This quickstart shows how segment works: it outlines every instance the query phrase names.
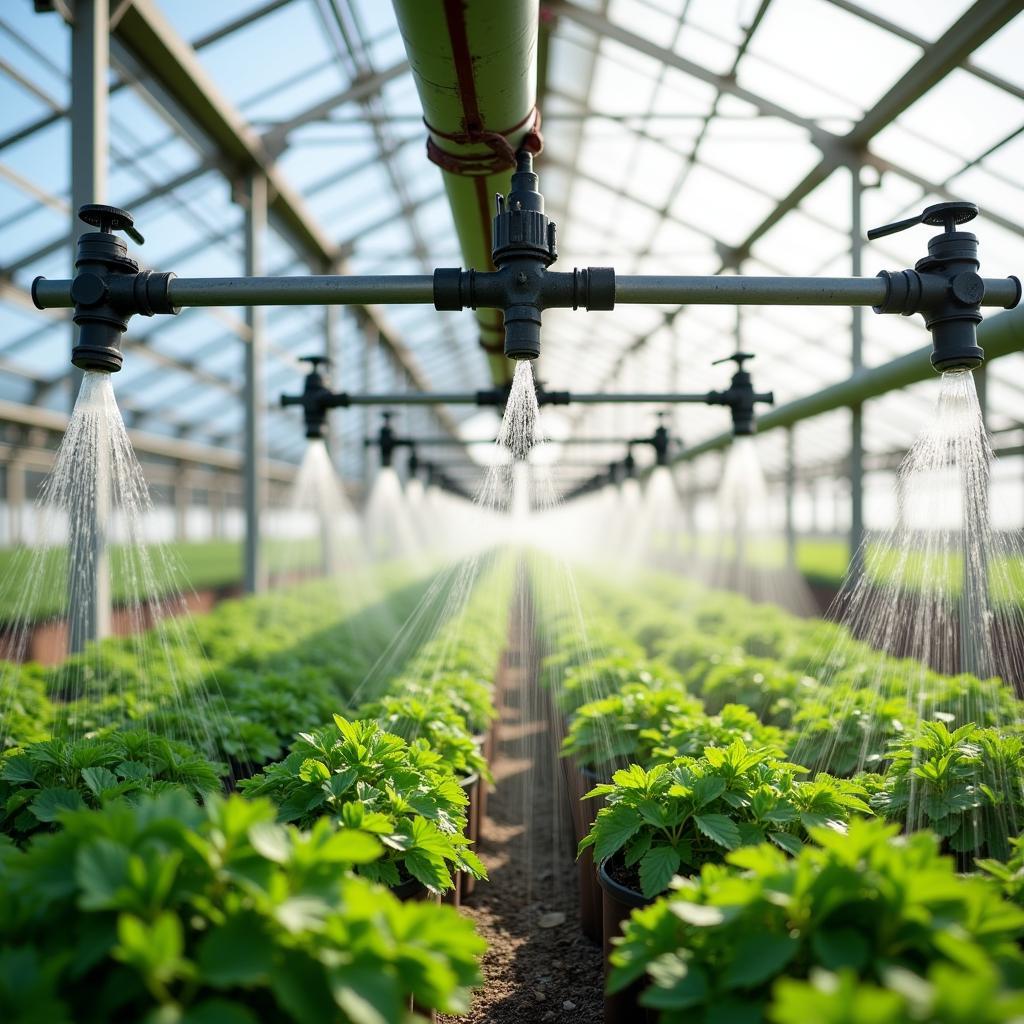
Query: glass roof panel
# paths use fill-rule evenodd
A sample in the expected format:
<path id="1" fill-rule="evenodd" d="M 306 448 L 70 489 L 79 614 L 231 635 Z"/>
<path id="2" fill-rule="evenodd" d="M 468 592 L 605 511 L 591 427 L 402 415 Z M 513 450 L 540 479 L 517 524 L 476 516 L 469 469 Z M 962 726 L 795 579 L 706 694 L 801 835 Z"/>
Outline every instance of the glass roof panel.
<path id="1" fill-rule="evenodd" d="M 793 117 L 761 117 L 753 104 L 560 15 L 553 24 L 544 107 L 546 150 L 538 165 L 549 210 L 559 224 L 559 266 L 614 265 L 622 273 L 708 274 L 733 267 L 729 246 L 742 247 L 744 273 L 845 274 L 849 271 L 850 180 L 842 168 L 796 202 L 787 198 L 823 156 L 800 117 L 836 135 L 846 132 L 970 6 L 965 0 L 906 5 L 865 0 L 692 0 L 573 0 L 661 47 L 785 108 Z M 406 59 L 392 9 L 376 0 L 221 0 L 162 0 L 159 8 L 184 37 L 200 43 L 199 60 L 221 90 L 277 153 L 280 172 L 330 240 L 351 244 L 351 272 L 414 273 L 462 262 L 439 172 L 427 161 L 412 75 L 400 74 L 363 102 L 331 105 L 358 73 L 387 70 Z M 1024 155 L 1024 73 L 1017 58 L 1024 36 L 1022 15 L 971 56 L 972 65 L 1011 83 L 1010 91 L 956 68 L 870 141 L 870 158 L 893 165 L 863 195 L 863 226 L 886 223 L 953 195 L 976 200 L 989 215 L 976 223 L 986 272 L 1010 274 L 1024 265 L 1020 165 Z M 60 19 L 18 2 L 0 12 L 0 56 L 13 73 L 0 72 L 0 253 L 13 283 L 23 290 L 35 274 L 67 275 L 68 126 L 63 116 L 5 147 L 4 138 L 67 104 L 68 34 Z M 111 102 L 110 201 L 131 205 L 148 240 L 140 255 L 150 267 L 172 267 L 180 276 L 234 274 L 242 270 L 242 215 L 222 168 L 208 165 L 209 142 L 182 134 L 186 122 L 160 114 L 153 94 L 118 88 Z M 629 306 L 610 313 L 547 312 L 541 374 L 554 386 L 706 389 L 725 385 L 728 369 L 708 365 L 735 345 L 736 313 L 724 307 L 684 310 Z M 117 386 L 141 428 L 167 432 L 194 423 L 191 436 L 237 438 L 244 326 L 242 309 L 187 312 L 177 319 L 134 324 L 129 338 L 153 351 L 129 362 Z M 850 371 L 850 313 L 834 309 L 750 308 L 742 318 L 743 344 L 758 352 L 754 379 L 785 401 L 844 378 Z M 472 314 L 439 314 L 426 306 L 387 309 L 386 320 L 433 389 L 469 391 L 489 384 Z M 67 352 L 68 330 L 0 290 L 0 395 L 30 396 L 31 374 L 52 374 Z M 292 356 L 323 344 L 320 311 L 268 309 L 268 389 L 296 384 L 301 373 Z M 864 426 L 869 451 L 887 451 L 908 444 L 935 392 L 927 383 L 868 404 Z M 921 321 L 864 313 L 864 362 L 871 366 L 926 345 Z M 842 461 L 848 446 L 849 415 L 837 411 L 800 430 L 800 459 Z M 991 364 L 989 393 L 992 425 L 1019 422 L 1023 355 Z M 928 237 L 919 229 L 864 246 L 864 272 L 914 265 Z M 573 414 L 576 429 L 609 422 L 625 433 L 652 426 L 655 409 L 593 407 Z M 728 422 L 724 410 L 686 406 L 673 411 L 688 441 L 719 434 Z M 362 387 L 362 334 L 346 316 L 339 327 L 345 384 Z M 305 273 L 307 264 L 274 232 L 265 247 L 269 272 Z M 303 450 L 293 417 L 274 411 L 274 452 L 295 459 Z M 375 387 L 402 386 L 382 346 L 370 356 Z M 354 441 L 372 419 L 357 410 L 341 414 L 341 431 Z M 763 437 L 766 463 L 781 467 L 781 439 Z M 346 452 L 346 470 L 359 474 L 363 452 Z M 42 403 L 62 409 L 61 388 L 49 388 Z M 354 42 L 347 51 L 335 11 Z M 457 420 L 474 410 L 450 409 Z"/>

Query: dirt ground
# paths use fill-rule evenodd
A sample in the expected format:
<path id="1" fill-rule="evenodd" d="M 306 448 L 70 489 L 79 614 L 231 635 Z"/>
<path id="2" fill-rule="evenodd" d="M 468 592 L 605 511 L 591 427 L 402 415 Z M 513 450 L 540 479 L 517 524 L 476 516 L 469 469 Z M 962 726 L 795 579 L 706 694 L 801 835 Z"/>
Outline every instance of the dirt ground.
<path id="1" fill-rule="evenodd" d="M 513 664 L 506 669 L 498 697 L 500 713 L 493 765 L 497 785 L 489 796 L 478 848 L 491 878 L 463 901 L 463 913 L 472 918 L 490 946 L 483 962 L 484 986 L 476 994 L 469 1016 L 440 1019 L 478 1024 L 536 1024 L 550 1021 L 597 1024 L 602 1020 L 602 960 L 600 948 L 583 937 L 579 925 L 578 894 L 566 798 L 545 696 L 538 691 L 533 670 Z"/>

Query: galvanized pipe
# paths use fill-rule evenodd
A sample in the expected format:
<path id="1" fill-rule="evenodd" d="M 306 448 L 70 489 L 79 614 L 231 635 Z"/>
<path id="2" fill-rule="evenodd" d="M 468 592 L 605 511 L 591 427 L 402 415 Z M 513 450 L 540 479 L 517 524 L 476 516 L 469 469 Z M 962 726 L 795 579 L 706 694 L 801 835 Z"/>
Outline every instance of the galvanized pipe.
<path id="1" fill-rule="evenodd" d="M 861 278 L 721 276 L 616 276 L 615 303 L 689 305 L 785 305 L 808 306 L 873 306 L 882 304 L 886 297 L 886 283 L 881 277 Z M 1020 296 L 1020 285 L 1014 278 L 986 279 L 983 306 L 1009 308 L 1016 304 Z"/>
<path id="2" fill-rule="evenodd" d="M 618 276 L 615 285 L 616 302 L 627 304 L 718 305 L 873 306 L 885 301 L 886 285 L 881 278 L 849 278 L 710 276 Z M 311 276 L 291 277 L 173 278 L 168 285 L 168 294 L 175 307 L 271 305 L 434 304 L 432 275 Z M 33 286 L 33 299 L 40 308 L 72 308 L 71 281 L 38 278 Z M 1014 278 L 985 280 L 985 294 L 981 306 L 1010 309 L 1019 299 L 1020 285 Z M 551 305 L 572 306 L 571 293 L 567 292 Z M 478 286 L 483 290 L 487 281 L 481 280 Z"/>

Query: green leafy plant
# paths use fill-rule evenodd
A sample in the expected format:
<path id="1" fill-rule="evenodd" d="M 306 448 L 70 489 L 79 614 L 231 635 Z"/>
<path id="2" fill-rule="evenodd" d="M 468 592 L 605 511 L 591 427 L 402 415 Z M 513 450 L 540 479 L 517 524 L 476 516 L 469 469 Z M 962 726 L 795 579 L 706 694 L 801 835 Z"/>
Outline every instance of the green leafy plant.
<path id="1" fill-rule="evenodd" d="M 335 714 L 334 726 L 302 734 L 287 757 L 240 784 L 245 794 L 270 797 L 278 806 L 280 820 L 308 826 L 324 815 L 336 820 L 344 829 L 378 838 L 385 846 L 384 858 L 357 867 L 358 873 L 393 886 L 414 878 L 435 893 L 452 887 L 451 868 L 482 878 L 487 876 L 483 865 L 469 847 L 465 836 L 467 795 L 450 769 L 423 739 L 410 743 L 385 731 L 373 720 L 350 721 Z"/>
<path id="2" fill-rule="evenodd" d="M 816 969 L 811 971 L 809 981 L 781 978 L 775 984 L 768 1019 L 775 1024 L 905 1024 L 1016 1024 L 1024 1019 L 1024 992 L 1006 990 L 998 973 L 985 963 L 967 968 L 957 965 L 941 963 L 932 966 L 925 979 L 905 969 L 894 968 L 884 972 L 884 985 L 861 981 L 849 968 L 838 973 Z"/>
<path id="3" fill-rule="evenodd" d="M 214 798 L 201 809 L 180 790 L 92 811 L 64 812 L 62 831 L 35 839 L 26 852 L 0 857 L 0 1012 L 9 1024 L 140 1022 L 156 1024 L 407 1024 L 411 999 L 421 1009 L 460 1013 L 468 1010 L 469 988 L 480 982 L 478 959 L 484 947 L 470 923 L 450 908 L 422 902 L 400 903 L 390 892 L 352 874 L 351 868 L 381 856 L 381 843 L 365 833 L 337 828 L 323 818 L 308 833 L 277 824 L 271 802 Z"/>
<path id="4" fill-rule="evenodd" d="M 594 769 L 633 762 L 647 764 L 664 730 L 680 719 L 690 722 L 703 714 L 701 703 L 681 686 L 652 687 L 641 683 L 627 683 L 618 692 L 580 706 L 573 716 L 562 749 L 563 756 L 572 757 L 579 765 Z"/>
<path id="5" fill-rule="evenodd" d="M 983 858 L 975 861 L 975 867 L 995 879 L 1000 885 L 1005 896 L 1017 904 L 1024 904 L 1024 836 L 1009 838 L 1010 854 L 1004 861 L 993 858 Z"/>
<path id="6" fill-rule="evenodd" d="M 952 731 L 941 721 L 923 721 L 915 730 L 891 747 L 891 762 L 881 791 L 872 797 L 872 805 L 880 816 L 902 823 L 909 829 L 930 828 L 941 838 L 948 849 L 958 855 L 964 868 L 969 868 L 977 856 L 988 856 L 1004 860 L 1011 855 L 1010 835 L 1016 835 L 1024 824 L 1024 739 L 992 729 L 969 724 Z"/>
<path id="7" fill-rule="evenodd" d="M 916 724 L 917 716 L 905 699 L 887 696 L 873 689 L 837 685 L 826 688 L 817 696 L 800 704 L 793 718 L 794 741 L 790 751 L 791 759 L 810 768 L 841 776 L 848 776 L 860 771 L 879 771 L 884 767 L 892 742 L 900 739 Z"/>
<path id="8" fill-rule="evenodd" d="M 728 865 L 706 865 L 698 877 L 678 882 L 676 891 L 633 914 L 611 957 L 610 989 L 615 992 L 643 978 L 649 986 L 640 998 L 644 1005 L 662 1010 L 662 1022 L 763 1021 L 771 1001 L 773 984 L 782 976 L 804 981 L 815 970 L 850 971 L 860 981 L 882 986 L 893 967 L 926 976 L 940 965 L 973 971 L 993 971 L 1004 988 L 1019 988 L 1024 969 L 1020 940 L 1024 935 L 1024 912 L 1003 899 L 989 880 L 957 876 L 953 860 L 940 855 L 936 838 L 924 832 L 897 840 L 898 828 L 878 821 L 852 820 L 845 836 L 823 827 L 811 829 L 812 842 L 792 858 L 770 844 L 737 849 L 727 855 Z"/>
<path id="9" fill-rule="evenodd" d="M 743 704 L 750 708 L 767 724 L 787 727 L 792 723 L 793 715 L 802 702 L 813 696 L 818 689 L 818 684 L 814 679 L 798 671 L 784 668 L 776 662 L 763 658 L 744 657 L 726 660 L 714 667 L 701 678 L 688 677 L 687 683 L 702 697 L 706 711 L 711 714 L 717 713 L 728 703 Z"/>
<path id="10" fill-rule="evenodd" d="M 683 758 L 645 770 L 637 764 L 615 773 L 611 784 L 596 786 L 588 796 L 603 796 L 606 801 L 587 836 L 580 842 L 579 852 L 593 846 L 596 862 L 607 862 L 616 879 L 651 898 L 663 892 L 680 867 L 691 873 L 705 864 L 722 861 L 728 851 L 747 845 L 770 841 L 790 854 L 798 853 L 809 828 L 824 826 L 842 832 L 851 811 L 870 811 L 857 785 L 822 775 L 807 784 L 796 781 L 804 768 L 775 760 L 772 750 L 749 749 L 739 740 L 725 748 L 708 747 L 701 758 Z"/>
<path id="11" fill-rule="evenodd" d="M 476 773 L 491 781 L 490 769 L 475 739 L 468 730 L 465 718 L 451 701 L 440 691 L 427 692 L 421 698 L 406 691 L 400 696 L 387 696 L 363 705 L 356 714 L 358 718 L 375 720 L 387 731 L 408 741 L 425 740 L 431 750 L 439 754 L 443 763 L 462 779 Z"/>
<path id="12" fill-rule="evenodd" d="M 465 671 L 443 671 L 423 678 L 407 674 L 393 681 L 388 688 L 389 693 L 428 700 L 441 694 L 464 719 L 466 729 L 473 735 L 477 736 L 485 732 L 497 715 L 493 704 L 491 684 L 473 673 Z"/>
<path id="13" fill-rule="evenodd" d="M 99 806 L 102 802 L 119 798 L 131 799 L 177 785 L 200 797 L 221 791 L 225 766 L 211 762 L 182 743 L 141 731 L 124 731 L 96 738 L 73 741 L 57 738 L 8 752 L 0 761 L 0 804 L 3 810 L 0 831 L 20 843 L 37 832 L 54 828 L 62 811 Z"/>
<path id="14" fill-rule="evenodd" d="M 682 678 L 667 665 L 626 654 L 616 654 L 598 658 L 568 667 L 558 676 L 548 680 L 560 707 L 570 713 L 582 705 L 598 699 L 618 693 L 631 684 L 639 684 L 651 689 L 683 689 Z"/>
<path id="15" fill-rule="evenodd" d="M 791 734 L 777 727 L 763 724 L 755 713 L 743 704 L 725 704 L 718 714 L 681 715 L 663 720 L 658 728 L 641 731 L 640 741 L 647 746 L 646 764 L 668 760 L 682 756 L 699 756 L 707 746 L 726 747 L 738 739 L 750 748 L 768 748 L 781 758 L 791 743 Z"/>

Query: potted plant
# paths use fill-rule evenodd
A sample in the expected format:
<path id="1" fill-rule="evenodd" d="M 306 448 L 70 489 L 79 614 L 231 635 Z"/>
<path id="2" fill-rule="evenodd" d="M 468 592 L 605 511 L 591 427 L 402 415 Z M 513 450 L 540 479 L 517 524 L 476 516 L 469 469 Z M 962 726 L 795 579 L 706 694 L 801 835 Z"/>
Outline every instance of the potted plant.
<path id="1" fill-rule="evenodd" d="M 479 958 L 485 946 L 470 922 L 450 908 L 424 903 L 401 903 L 387 890 L 352 872 L 382 856 L 383 845 L 370 834 L 339 828 L 323 817 L 307 832 L 275 823 L 276 810 L 269 801 L 214 797 L 202 808 L 179 789 L 130 804 L 122 800 L 98 809 L 62 813 L 63 831 L 36 837 L 26 851 L 0 847 L 0 1015 L 12 1024 L 44 1020 L 49 1024 L 106 1024 L 111 1021 L 172 1021 L 184 1024 L 321 1024 L 328 1021 L 412 1022 L 411 1003 L 427 1012 L 466 1013 L 471 987 L 480 983 Z"/>
<path id="2" fill-rule="evenodd" d="M 1024 827 L 1024 739 L 1017 735 L 968 723 L 952 731 L 941 721 L 921 721 L 913 731 L 890 747 L 891 762 L 879 792 L 871 798 L 875 812 L 910 829 L 931 828 L 942 840 L 945 848 L 955 855 L 964 870 L 970 870 L 976 857 L 991 857 L 1005 861 L 1011 854 L 1010 836 L 1018 834 Z"/>
<path id="3" fill-rule="evenodd" d="M 329 816 L 343 828 L 378 837 L 386 849 L 383 858 L 357 868 L 358 873 L 388 885 L 409 899 L 425 890 L 437 895 L 453 887 L 452 870 L 464 871 L 478 878 L 487 877 L 483 865 L 471 850 L 465 834 L 467 795 L 450 769 L 423 739 L 410 743 L 384 730 L 373 720 L 350 721 L 336 714 L 333 726 L 300 735 L 288 756 L 240 785 L 246 795 L 271 797 L 277 805 L 280 820 L 308 827 L 320 817 Z"/>
<path id="4" fill-rule="evenodd" d="M 645 987 L 639 1000 L 664 1022 L 763 1021 L 780 978 L 809 979 L 814 971 L 850 972 L 859 982 L 883 987 L 895 970 L 926 976 L 941 966 L 997 975 L 999 991 L 1020 987 L 1023 965 L 1024 912 L 1005 901 L 988 879 L 958 876 L 952 859 L 941 856 L 935 836 L 924 832 L 898 839 L 898 828 L 879 821 L 854 819 L 844 835 L 824 827 L 812 828 L 810 842 L 794 857 L 770 843 L 734 850 L 726 855 L 727 865 L 707 864 L 698 877 L 677 881 L 674 891 L 633 914 L 613 952 L 609 988 L 614 993 L 638 983 Z"/>
<path id="5" fill-rule="evenodd" d="M 91 739 L 71 740 L 56 738 L 9 751 L 0 760 L 0 832 L 21 845 L 35 834 L 55 828 L 63 811 L 100 806 L 103 802 L 120 798 L 131 799 L 176 785 L 201 798 L 221 791 L 226 766 L 210 762 L 184 744 L 142 731 L 123 731 Z"/>
<path id="6" fill-rule="evenodd" d="M 646 770 L 637 764 L 615 773 L 611 784 L 596 787 L 594 793 L 606 799 L 588 836 L 580 843 L 580 851 L 593 847 L 603 899 L 603 928 L 606 959 L 626 917 L 666 891 L 675 873 L 694 874 L 705 864 L 722 862 L 728 852 L 739 847 L 769 841 L 791 855 L 800 852 L 809 828 L 821 826 L 843 832 L 851 811 L 870 811 L 857 785 L 822 775 L 807 783 L 797 781 L 806 769 L 778 761 L 772 749 L 750 749 L 739 739 L 725 748 L 708 747 L 701 758 L 681 758 Z M 636 990 L 610 993 L 606 1005 L 606 1021 L 627 1020 L 636 1009 Z"/>

